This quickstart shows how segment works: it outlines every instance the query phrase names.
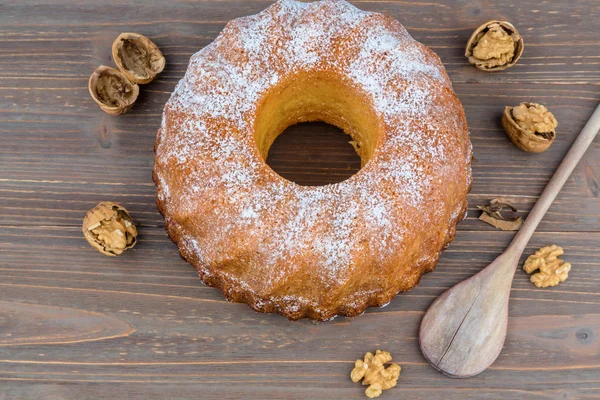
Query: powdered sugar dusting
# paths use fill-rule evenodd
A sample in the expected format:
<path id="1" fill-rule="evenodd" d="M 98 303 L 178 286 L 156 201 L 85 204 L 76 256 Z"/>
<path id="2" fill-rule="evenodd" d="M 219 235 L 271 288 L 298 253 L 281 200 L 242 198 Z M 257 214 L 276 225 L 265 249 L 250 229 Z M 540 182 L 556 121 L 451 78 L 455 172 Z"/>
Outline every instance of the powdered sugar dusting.
<path id="1" fill-rule="evenodd" d="M 185 76 L 178 84 L 165 109 L 157 146 L 155 172 L 166 219 L 177 226 L 184 238 L 184 246 L 200 260 L 196 266 L 203 276 L 219 276 L 252 296 L 258 309 L 271 303 L 285 304 L 289 313 L 308 308 L 321 315 L 331 317 L 333 312 L 326 307 L 330 298 L 340 297 L 359 308 L 383 292 L 393 295 L 400 289 L 398 278 L 382 279 L 395 270 L 399 276 L 414 276 L 430 248 L 410 248 L 414 240 L 436 240 L 437 252 L 443 245 L 438 234 L 427 233 L 428 224 L 442 220 L 444 229 L 451 229 L 463 204 L 470 178 L 470 150 L 463 113 L 455 98 L 449 106 L 439 100 L 451 97 L 451 84 L 438 57 L 412 39 L 399 23 L 380 14 L 361 11 L 343 0 L 327 0 L 311 3 L 281 0 L 261 13 L 231 21 L 216 40 L 193 56 Z M 321 68 L 336 71 L 368 96 L 386 131 L 370 161 L 359 173 L 339 184 L 316 187 L 302 187 L 277 176 L 259 157 L 253 137 L 256 106 L 269 88 L 300 70 L 311 71 Z M 451 207 L 434 210 L 433 203 L 447 200 L 442 191 L 457 181 L 463 184 Z M 303 291 L 307 279 L 318 291 Z"/>

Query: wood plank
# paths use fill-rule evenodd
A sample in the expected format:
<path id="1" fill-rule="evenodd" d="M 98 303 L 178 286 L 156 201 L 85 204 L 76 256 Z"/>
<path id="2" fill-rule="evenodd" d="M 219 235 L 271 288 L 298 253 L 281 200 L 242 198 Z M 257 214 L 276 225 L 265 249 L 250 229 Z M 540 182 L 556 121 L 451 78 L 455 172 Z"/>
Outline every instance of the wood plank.
<path id="1" fill-rule="evenodd" d="M 182 296 L 190 299 L 206 295 L 209 301 L 229 305 L 216 290 L 201 285 L 192 267 L 178 257 L 175 245 L 169 242 L 163 228 L 145 227 L 140 228 L 139 244 L 120 257 L 105 257 L 91 248 L 84 238 L 79 228 L 69 227 L 5 227 L 0 234 L 0 249 L 6 254 L 0 266 L 1 287 L 0 300 L 18 299 L 13 297 L 4 298 L 12 285 L 29 285 L 54 288 L 77 293 L 122 292 L 151 296 Z M 568 232 L 536 233 L 521 261 L 540 247 L 549 244 L 558 244 L 565 249 L 564 259 L 572 263 L 573 269 L 567 282 L 554 289 L 537 289 L 529 282 L 527 274 L 518 269 L 513 288 L 513 298 L 526 303 L 531 300 L 542 302 L 555 301 L 557 309 L 568 310 L 578 299 L 582 302 L 577 309 L 595 309 L 600 300 L 597 293 L 595 271 L 599 268 L 600 262 L 596 256 L 600 248 L 600 233 L 589 233 L 585 235 Z M 494 259 L 510 241 L 513 233 L 501 232 L 460 231 L 452 246 L 443 253 L 435 273 L 424 276 L 418 288 L 399 296 L 411 298 L 409 301 L 395 301 L 383 310 L 421 310 L 446 289 L 478 271 Z M 540 311 L 537 307 L 530 309 L 525 305 L 514 310 L 518 316 L 527 316 Z M 23 301 L 31 294 L 21 289 L 14 290 L 23 292 Z M 90 309 L 96 313 L 103 310 Z"/>
<path id="2" fill-rule="evenodd" d="M 120 133 L 120 128 L 111 128 L 114 118 L 99 116 L 104 121 L 91 132 L 80 132 L 73 124 L 73 130 L 63 133 L 59 130 L 41 133 L 38 137 L 20 133 L 6 134 L 7 145 L 0 161 L 3 172 L 0 181 L 0 224 L 52 225 L 78 225 L 85 211 L 100 201 L 110 198 L 126 204 L 140 223 L 155 226 L 162 225 L 162 218 L 156 213 L 153 200 L 155 190 L 151 180 L 153 158 L 154 132 L 134 134 L 130 132 Z M 474 206 L 484 204 L 492 198 L 502 196 L 508 197 L 523 211 L 529 210 L 584 122 L 565 128 L 571 131 L 559 136 L 555 144 L 544 154 L 532 154 L 521 152 L 510 143 L 499 126 L 499 118 L 494 128 L 479 129 L 486 123 L 482 121 L 470 122 L 475 154 L 473 170 L 474 180 L 469 218 L 459 229 L 493 229 L 476 220 L 478 214 Z M 342 135 L 331 135 L 333 128 L 327 129 L 317 123 L 290 128 L 280 139 L 271 153 L 269 163 L 284 176 L 304 184 L 323 183 L 325 175 L 341 180 L 357 168 L 357 157 Z M 600 230 L 600 148 L 595 142 L 566 185 L 540 227 L 541 230 L 596 231 Z M 471 113 L 467 107 L 468 115 L 486 115 L 486 110 L 475 110 Z M 134 122 L 131 127 L 139 130 L 152 129 Z M 20 151 L 26 144 L 30 153 L 23 155 Z M 582 122 L 587 116 L 582 113 L 575 118 Z M 570 118 L 557 113 L 560 121 Z M 501 111 L 503 103 L 498 102 L 496 108 Z M 33 148 L 32 142 L 39 146 L 38 151 Z M 315 155 L 315 149 L 319 149 L 320 155 Z"/>
<path id="3" fill-rule="evenodd" d="M 0 338 L 0 346 L 16 346 L 46 344 L 64 344 L 104 340 L 127 336 L 135 330 L 130 325 L 116 318 L 112 318 L 99 313 L 92 313 L 88 311 L 18 303 L 3 300 L 0 304 L 0 318 L 6 322 L 7 329 L 3 329 L 3 334 Z"/>
<path id="4" fill-rule="evenodd" d="M 473 184 L 467 219 L 460 224 L 457 238 L 442 255 L 435 273 L 425 275 L 416 289 L 397 296 L 386 308 L 374 309 L 355 319 L 340 318 L 328 323 L 290 322 L 281 317 L 254 313 L 246 305 L 227 303 L 218 291 L 202 285 L 192 267 L 182 261 L 162 228 L 163 222 L 155 207 L 155 188 L 151 180 L 154 141 L 164 103 L 185 71 L 190 55 L 211 42 L 230 19 L 261 11 L 271 0 L 178 1 L 167 5 L 160 1 L 99 3 L 92 0 L 45 2 L 27 0 L 0 3 L 0 240 L 0 399 L 192 398 L 215 399 L 315 398 L 364 399 L 364 388 L 348 380 L 354 359 L 378 348 L 389 350 L 404 368 L 397 387 L 381 398 L 426 399 L 432 398 L 595 399 L 600 391 L 600 277 L 600 139 L 596 140 L 553 205 L 523 256 L 546 244 L 559 244 L 573 267 L 568 280 L 555 288 L 537 289 L 519 268 L 511 294 L 509 332 L 504 351 L 488 371 L 464 381 L 449 380 L 432 369 L 421 356 L 416 337 L 422 314 L 440 293 L 486 266 L 511 240 L 513 232 L 500 232 L 478 220 L 476 207 L 499 195 L 507 197 L 526 215 L 600 98 L 600 40 L 597 34 L 600 3 L 594 0 L 538 2 L 531 1 L 352 1 L 362 9 L 387 13 L 401 21 L 415 38 L 432 47 L 444 62 L 467 114 L 474 149 Z M 133 111 L 117 118 L 104 115 L 88 96 L 87 79 L 98 64 L 112 65 L 110 44 L 124 30 L 150 36 L 166 54 L 167 67 L 157 80 L 143 87 Z M 275 144 L 268 163 L 283 176 L 308 185 L 343 179 L 358 169 L 358 160 L 344 135 L 321 123 L 292 127 Z M 473 29 L 484 21 L 500 17 L 515 23 L 525 38 L 525 54 L 514 68 L 494 75 L 478 71 L 465 62 L 462 49 Z M 104 199 L 124 203 L 140 227 L 139 244 L 119 258 L 103 257 L 86 243 L 79 228 L 85 211 Z M 537 155 L 522 153 L 508 141 L 499 124 L 503 106 L 524 101 L 544 102 L 559 120 L 557 141 L 547 152 Z"/>
<path id="5" fill-rule="evenodd" d="M 0 378 L 10 381 L 41 384 L 90 383 L 188 384 L 209 391 L 222 384 L 222 396 L 234 398 L 264 385 L 276 391 L 289 387 L 301 387 L 308 392 L 294 389 L 291 398 L 300 398 L 311 390 L 334 389 L 341 398 L 358 398 L 362 396 L 360 389 L 350 384 L 347 377 L 357 353 L 382 347 L 396 354 L 404 369 L 396 396 L 434 394 L 448 385 L 422 360 L 417 341 L 418 323 L 428 305 L 444 290 L 486 265 L 511 238 L 507 232 L 460 232 L 455 246 L 444 253 L 436 272 L 425 276 L 417 288 L 396 298 L 385 308 L 369 310 L 365 315 L 354 319 L 339 318 L 330 323 L 290 322 L 278 316 L 253 313 L 245 305 L 226 302 L 216 290 L 201 285 L 192 268 L 175 256 L 175 247 L 166 241 L 161 228 L 142 228 L 140 245 L 118 258 L 104 257 L 90 248 L 76 228 L 16 228 L 3 229 L 0 239 L 1 249 L 11 249 L 0 268 L 0 301 L 22 309 L 38 310 L 40 306 L 69 307 L 119 320 L 135 329 L 126 336 L 83 343 L 53 344 L 51 340 L 20 346 L 1 347 Z M 509 335 L 502 355 L 487 372 L 468 381 L 467 393 L 477 393 L 478 388 L 491 391 L 489 379 L 493 376 L 494 388 L 510 398 L 525 390 L 547 390 L 556 393 L 580 394 L 580 387 L 598 387 L 599 349 L 596 339 L 600 333 L 599 296 L 594 272 L 599 268 L 600 233 L 593 233 L 581 239 L 577 233 L 539 233 L 526 253 L 549 241 L 560 243 L 573 267 L 569 280 L 554 289 L 539 289 L 532 285 L 523 271 L 518 270 L 511 298 Z"/>
<path id="6" fill-rule="evenodd" d="M 183 75 L 189 55 L 197 48 L 191 46 L 183 54 L 178 47 L 171 53 L 166 49 L 167 58 L 176 57 L 177 62 L 170 76 L 168 68 L 158 81 L 149 85 L 131 114 L 116 118 L 102 115 L 90 99 L 86 89 L 87 74 L 94 67 L 78 64 L 73 67 L 82 73 L 77 77 L 42 77 L 26 73 L 15 82 L 14 76 L 0 77 L 0 94 L 6 94 L 0 104 L 0 127 L 6 140 L 0 162 L 2 176 L 18 182 L 34 176 L 41 180 L 55 180 L 58 173 L 68 182 L 80 186 L 75 190 L 85 196 L 89 186 L 78 182 L 106 183 L 109 176 L 128 186 L 147 185 L 146 195 L 151 196 L 150 176 L 154 135 L 160 120 L 160 110 L 179 77 Z M 481 204 L 493 197 L 513 195 L 520 208 L 528 210 L 600 96 L 596 87 L 585 84 L 567 88 L 557 78 L 549 83 L 530 83 L 507 86 L 507 72 L 501 81 L 490 81 L 488 77 L 496 74 L 486 74 L 469 67 L 461 73 L 452 70 L 452 58 L 442 53 L 459 95 L 465 106 L 471 129 L 475 152 L 473 203 Z M 600 226 L 597 218 L 576 218 L 571 210 L 586 210 L 594 216 L 600 213 L 600 160 L 600 148 L 597 140 L 565 188 L 546 220 L 554 222 L 550 228 L 545 221 L 539 229 L 552 231 L 560 221 L 563 229 L 574 231 L 597 231 Z M 555 112 L 560 123 L 558 139 L 548 152 L 538 155 L 523 153 L 510 144 L 498 123 L 504 104 L 516 104 L 524 99 L 544 102 Z M 294 180 L 309 184 L 322 182 L 324 174 L 331 175 L 348 168 L 347 158 L 354 156 L 349 148 L 333 147 L 327 163 L 321 160 L 307 166 L 304 160 L 323 140 L 314 144 L 314 138 L 325 133 L 322 129 L 308 126 L 299 131 L 307 135 L 305 147 L 295 147 L 304 143 L 284 142 L 280 155 L 273 162 L 274 167 Z M 22 196 L 12 194 L 0 200 L 8 213 L 0 213 L 0 223 L 17 223 L 36 224 L 45 199 L 32 197 L 22 202 Z M 0 59 L 3 67 L 20 66 L 23 58 Z M 571 75 L 572 64 L 562 63 L 562 75 Z M 515 67 L 533 72 L 538 67 L 521 63 Z M 586 65 L 597 66 L 597 60 L 579 60 Z M 40 42 L 35 54 L 42 55 L 45 43 Z M 110 62 L 107 49 L 101 62 Z M 82 203 L 78 208 L 82 212 L 91 205 Z M 461 55 L 456 62 L 464 69 L 464 61 Z M 481 229 L 478 221 L 467 229 Z M 65 223 L 73 225 L 78 222 L 73 219 Z M 73 58 L 75 49 L 65 56 Z M 112 35 L 103 48 L 108 49 Z M 28 150 L 26 154 L 21 153 L 25 145 Z M 41 185 L 35 191 L 46 191 Z M 22 101 L 15 101 L 15 92 Z M 116 189 L 112 195 L 121 196 Z M 147 223 L 158 224 L 158 219 Z"/>

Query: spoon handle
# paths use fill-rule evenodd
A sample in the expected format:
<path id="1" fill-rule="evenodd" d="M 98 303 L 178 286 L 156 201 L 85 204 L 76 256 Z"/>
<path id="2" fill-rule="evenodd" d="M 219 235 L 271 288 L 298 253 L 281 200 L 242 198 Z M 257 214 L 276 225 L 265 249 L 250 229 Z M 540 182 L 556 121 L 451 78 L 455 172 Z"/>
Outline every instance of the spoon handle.
<path id="1" fill-rule="evenodd" d="M 521 228 L 515 236 L 507 251 L 514 252 L 515 257 L 520 257 L 535 230 L 552 203 L 593 140 L 600 129 L 600 104 L 594 112 L 575 141 L 532 209 Z"/>

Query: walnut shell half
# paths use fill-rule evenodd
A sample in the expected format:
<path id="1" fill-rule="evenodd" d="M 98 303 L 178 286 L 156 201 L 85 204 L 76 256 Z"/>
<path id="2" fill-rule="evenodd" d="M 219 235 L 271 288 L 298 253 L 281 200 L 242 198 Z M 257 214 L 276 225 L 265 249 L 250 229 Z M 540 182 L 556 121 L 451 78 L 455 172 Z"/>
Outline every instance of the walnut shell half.
<path id="1" fill-rule="evenodd" d="M 552 113 L 541 104 L 524 102 L 515 107 L 506 106 L 502 118 L 502 125 L 511 141 L 520 149 L 527 152 L 542 152 L 548 149 L 553 142 L 556 136 L 556 129 L 558 123 Z"/>
<path id="2" fill-rule="evenodd" d="M 88 84 L 89 91 L 92 97 L 102 110 L 111 115 L 118 115 L 123 114 L 130 110 L 139 95 L 139 88 L 137 84 L 131 82 L 120 72 L 113 68 L 105 66 L 100 66 L 91 74 Z"/>
<path id="3" fill-rule="evenodd" d="M 105 255 L 112 256 L 120 255 L 127 249 L 134 247 L 137 242 L 137 230 L 127 210 L 119 204 L 112 202 L 103 202 L 88 211 L 84 219 L 82 229 L 84 235 L 89 244 L 100 252 Z"/>
<path id="4" fill-rule="evenodd" d="M 149 39 L 142 35 L 134 33 L 122 33 L 114 41 L 112 47 L 112 55 L 115 62 L 118 67 L 127 78 L 132 82 L 140 84 L 145 84 L 151 82 L 164 69 L 166 61 L 163 55 L 157 46 Z"/>
<path id="5" fill-rule="evenodd" d="M 493 20 L 485 23 L 476 29 L 469 39 L 466 46 L 465 55 L 468 58 L 469 62 L 479 69 L 487 72 L 500 71 L 513 66 L 522 55 L 524 48 L 524 42 L 517 30 L 511 23 L 504 21 Z"/>

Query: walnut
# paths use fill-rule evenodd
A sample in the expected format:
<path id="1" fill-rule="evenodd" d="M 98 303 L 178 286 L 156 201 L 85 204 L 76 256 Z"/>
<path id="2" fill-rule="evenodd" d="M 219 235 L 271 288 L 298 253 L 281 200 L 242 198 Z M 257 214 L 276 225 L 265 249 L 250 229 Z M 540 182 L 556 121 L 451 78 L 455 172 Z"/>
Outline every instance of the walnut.
<path id="1" fill-rule="evenodd" d="M 499 71 L 514 66 L 522 54 L 524 47 L 524 41 L 514 26 L 508 22 L 504 21 L 497 21 L 493 20 L 487 22 L 476 29 L 469 39 L 466 46 L 465 55 L 471 64 L 474 64 L 476 68 L 485 71 Z"/>
<path id="2" fill-rule="evenodd" d="M 123 74 L 132 82 L 140 84 L 145 84 L 150 82 L 165 68 L 165 58 L 159 49 L 151 40 L 144 36 L 136 33 L 122 33 L 114 41 L 112 47 L 112 55 L 115 62 Z"/>
<path id="3" fill-rule="evenodd" d="M 555 130 L 558 125 L 557 121 L 553 115 L 547 108 L 540 104 L 524 102 L 515 107 L 506 106 L 504 112 L 502 119 L 502 124 L 511 141 L 521 150 L 529 152 L 542 152 L 549 148 L 555 138 L 556 134 Z"/>
<path id="4" fill-rule="evenodd" d="M 542 247 L 532 255 L 528 257 L 523 266 L 523 268 L 527 273 L 531 273 L 539 269 L 539 272 L 531 276 L 530 280 L 538 287 L 543 288 L 557 285 L 561 282 L 564 282 L 568 277 L 568 273 L 571 268 L 571 264 L 560 259 L 557 257 L 564 253 L 563 249 L 556 245 Z"/>
<path id="5" fill-rule="evenodd" d="M 92 246 L 103 254 L 110 256 L 120 255 L 127 249 L 134 247 L 136 243 L 137 231 L 135 226 L 127 210 L 119 204 L 111 202 L 103 202 L 87 212 L 83 222 L 82 230 L 86 239 Z"/>
<path id="6" fill-rule="evenodd" d="M 396 386 L 398 378 L 400 374 L 401 368 L 398 364 L 392 363 L 387 368 L 383 365 L 393 360 L 389 352 L 377 350 L 374 356 L 371 352 L 366 353 L 363 360 L 357 359 L 355 362 L 355 367 L 351 373 L 351 379 L 355 383 L 363 379 L 362 385 L 369 385 L 365 392 L 368 398 L 372 398 L 379 397 L 383 390 L 391 389 Z"/>
<path id="7" fill-rule="evenodd" d="M 123 114 L 130 110 L 137 98 L 139 93 L 139 88 L 137 84 L 132 83 L 121 73 L 117 70 L 113 68 L 105 66 L 99 66 L 90 77 L 88 84 L 89 91 L 92 97 L 102 110 L 111 115 L 118 115 Z"/>
<path id="8" fill-rule="evenodd" d="M 504 217 L 501 213 L 505 208 L 507 208 L 514 212 L 518 211 L 515 207 L 503 198 L 497 198 L 491 200 L 488 206 L 477 206 L 478 210 L 482 210 L 482 214 L 480 215 L 479 219 L 502 230 L 519 230 L 524 220 L 520 216 L 511 218 Z"/>

